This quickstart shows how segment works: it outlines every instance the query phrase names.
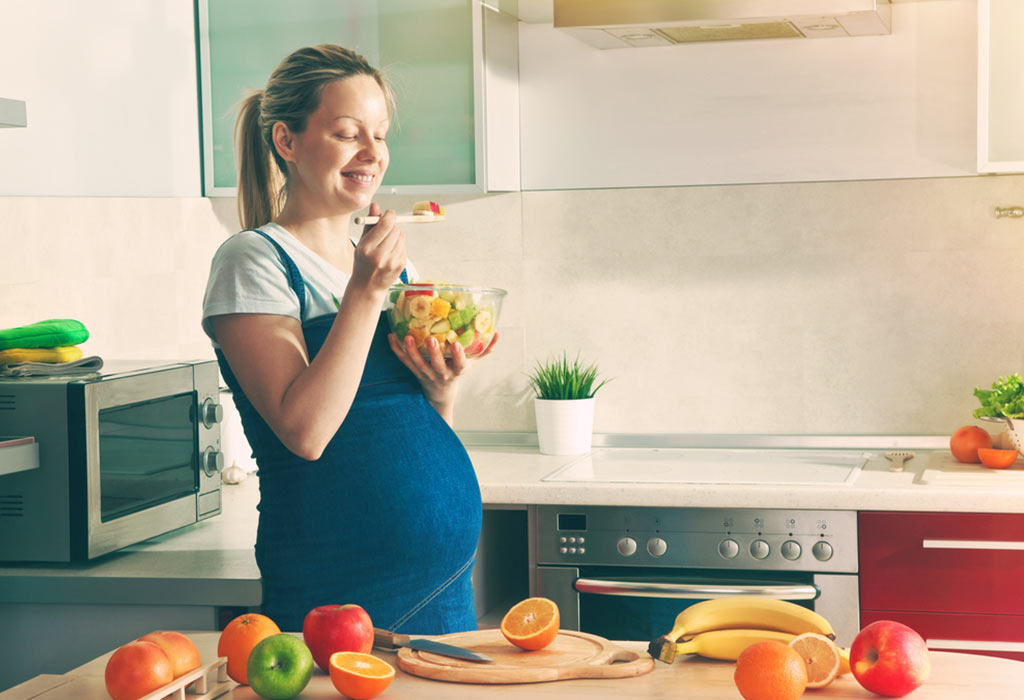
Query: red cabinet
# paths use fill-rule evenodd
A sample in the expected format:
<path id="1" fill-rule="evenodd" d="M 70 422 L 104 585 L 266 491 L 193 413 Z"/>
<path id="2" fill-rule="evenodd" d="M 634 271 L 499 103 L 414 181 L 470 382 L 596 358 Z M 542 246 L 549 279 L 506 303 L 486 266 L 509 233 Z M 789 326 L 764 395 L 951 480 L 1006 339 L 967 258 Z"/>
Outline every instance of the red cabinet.
<path id="1" fill-rule="evenodd" d="M 1024 660 L 1024 514 L 864 512 L 859 514 L 860 600 L 862 626 L 879 619 L 894 619 L 910 625 L 929 641 L 929 648 L 1001 656 Z"/>

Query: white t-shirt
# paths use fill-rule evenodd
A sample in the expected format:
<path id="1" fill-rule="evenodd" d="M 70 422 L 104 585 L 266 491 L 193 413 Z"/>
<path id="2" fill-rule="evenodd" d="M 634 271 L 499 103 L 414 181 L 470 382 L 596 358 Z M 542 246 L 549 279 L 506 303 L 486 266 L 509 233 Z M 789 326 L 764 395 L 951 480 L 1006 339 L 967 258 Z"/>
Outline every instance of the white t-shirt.
<path id="1" fill-rule="evenodd" d="M 226 314 L 243 313 L 276 314 L 290 316 L 301 322 L 338 311 L 334 298 L 340 301 L 351 277 L 327 262 L 281 226 L 269 222 L 259 228 L 282 247 L 298 268 L 305 283 L 305 315 L 301 317 L 299 299 L 291 287 L 286 266 L 276 248 L 260 234 L 251 230 L 238 232 L 222 243 L 213 258 L 203 303 L 202 328 L 217 348 L 209 317 Z M 416 279 L 414 268 L 407 260 L 406 267 L 409 280 Z"/>

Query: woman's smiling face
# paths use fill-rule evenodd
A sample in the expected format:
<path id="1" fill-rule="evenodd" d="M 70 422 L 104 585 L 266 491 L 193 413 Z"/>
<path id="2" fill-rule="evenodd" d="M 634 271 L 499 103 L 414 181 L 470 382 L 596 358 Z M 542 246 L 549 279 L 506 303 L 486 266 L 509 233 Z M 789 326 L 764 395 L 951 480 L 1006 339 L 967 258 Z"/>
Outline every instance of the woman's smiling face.
<path id="1" fill-rule="evenodd" d="M 379 84 L 370 76 L 358 75 L 326 84 L 322 87 L 320 105 L 309 116 L 305 131 L 293 135 L 292 149 L 289 166 L 289 198 L 295 196 L 318 208 L 348 213 L 368 206 L 379 187 L 389 162 L 389 153 L 385 139 L 390 123 L 386 98 Z"/>

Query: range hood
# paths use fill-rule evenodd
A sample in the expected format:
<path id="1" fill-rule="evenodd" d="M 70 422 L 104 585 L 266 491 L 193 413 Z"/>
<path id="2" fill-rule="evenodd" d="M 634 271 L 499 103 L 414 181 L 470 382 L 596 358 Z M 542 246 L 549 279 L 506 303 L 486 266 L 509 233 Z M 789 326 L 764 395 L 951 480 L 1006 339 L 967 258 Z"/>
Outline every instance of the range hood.
<path id="1" fill-rule="evenodd" d="M 0 128 L 7 127 L 27 127 L 26 108 L 25 101 L 4 98 L 0 98 Z"/>
<path id="2" fill-rule="evenodd" d="M 553 26 L 599 49 L 666 46 L 697 42 L 781 38 L 825 38 L 891 34 L 891 5 L 889 0 L 553 0 Z"/>

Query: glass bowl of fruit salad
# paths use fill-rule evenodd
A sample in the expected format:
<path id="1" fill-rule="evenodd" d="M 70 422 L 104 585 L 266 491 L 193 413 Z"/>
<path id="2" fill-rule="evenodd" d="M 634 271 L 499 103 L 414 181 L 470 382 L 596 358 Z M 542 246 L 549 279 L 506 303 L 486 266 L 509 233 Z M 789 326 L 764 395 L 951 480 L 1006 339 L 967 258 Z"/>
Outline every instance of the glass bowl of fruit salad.
<path id="1" fill-rule="evenodd" d="M 451 357 L 454 344 L 460 344 L 468 358 L 478 355 L 487 347 L 494 335 L 506 291 L 501 289 L 466 286 L 423 281 L 407 284 L 398 284 L 391 287 L 386 304 L 386 314 L 392 331 L 403 345 L 405 337 L 411 335 L 424 357 L 429 357 L 428 339 L 436 338 L 445 358 Z"/>

